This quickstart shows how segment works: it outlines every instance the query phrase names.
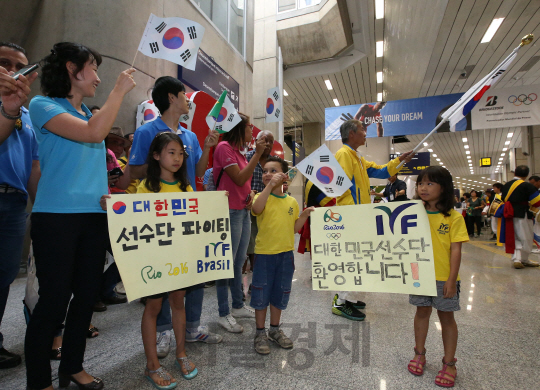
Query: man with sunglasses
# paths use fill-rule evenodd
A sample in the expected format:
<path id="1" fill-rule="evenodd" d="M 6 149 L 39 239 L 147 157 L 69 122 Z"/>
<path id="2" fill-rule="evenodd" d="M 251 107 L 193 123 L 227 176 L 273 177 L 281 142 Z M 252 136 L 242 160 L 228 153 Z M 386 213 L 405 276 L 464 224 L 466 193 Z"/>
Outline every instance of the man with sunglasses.
<path id="1" fill-rule="evenodd" d="M 131 179 L 141 179 L 146 176 L 147 166 L 146 162 L 150 146 L 155 136 L 163 132 L 176 132 L 184 143 L 188 176 L 191 185 L 196 191 L 196 177 L 203 177 L 208 164 L 210 149 L 218 144 L 219 134 L 215 131 L 210 132 L 206 138 L 202 150 L 195 133 L 179 127 L 179 120 L 181 116 L 189 112 L 188 104 L 183 83 L 177 79 L 169 76 L 157 78 L 152 93 L 152 98 L 161 115 L 156 119 L 143 125 L 135 131 L 129 162 Z M 186 324 L 186 342 L 220 343 L 222 339 L 221 335 L 211 333 L 207 326 L 200 326 L 200 321 L 204 291 L 204 283 L 187 288 L 185 300 Z M 157 328 L 158 334 L 157 347 L 158 357 L 163 358 L 168 355 L 170 347 L 172 324 L 169 302 L 167 296 L 163 301 L 162 308 L 157 320 Z"/>
<path id="2" fill-rule="evenodd" d="M 24 68 L 28 63 L 25 50 L 21 47 L 12 43 L 0 42 L 0 166 L 0 323 L 1 323 L 8 297 L 11 284 L 17 276 L 20 266 L 24 238 L 26 230 L 26 210 L 28 195 L 34 201 L 40 174 L 40 167 L 38 157 L 38 147 L 32 124 L 27 109 L 22 106 L 27 100 L 30 90 L 30 84 L 38 77 L 36 72 L 27 77 L 21 76 L 17 82 L 9 74 Z M 21 363 L 21 357 L 3 348 L 3 336 L 0 332 L 0 369 L 16 367 Z"/>

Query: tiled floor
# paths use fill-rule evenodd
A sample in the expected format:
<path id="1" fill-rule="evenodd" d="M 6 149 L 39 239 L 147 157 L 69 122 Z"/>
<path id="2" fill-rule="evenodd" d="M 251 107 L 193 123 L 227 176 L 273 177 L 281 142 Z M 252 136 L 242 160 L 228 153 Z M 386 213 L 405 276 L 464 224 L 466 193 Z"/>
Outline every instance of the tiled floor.
<path id="1" fill-rule="evenodd" d="M 406 365 L 413 356 L 413 325 L 414 308 L 409 304 L 407 295 L 366 293 L 361 295 L 368 304 L 366 322 L 355 323 L 331 314 L 331 292 L 313 292 L 310 287 L 310 258 L 297 254 L 295 278 L 289 308 L 283 315 L 284 326 L 295 342 L 294 350 L 282 350 L 273 345 L 271 355 L 259 356 L 253 351 L 254 320 L 240 320 L 245 328 L 244 334 L 229 334 L 216 326 L 217 304 L 215 288 L 206 289 L 202 320 L 214 330 L 224 335 L 224 342 L 218 345 L 188 344 L 188 354 L 199 367 L 199 375 L 191 381 L 182 380 L 174 366 L 174 354 L 163 360 L 162 365 L 178 376 L 180 389 L 435 389 L 434 378 L 440 368 L 443 348 L 437 316 L 433 314 L 427 345 L 427 365 L 424 377 L 415 377 L 407 372 Z M 461 273 L 461 311 L 456 316 L 459 329 L 457 389 L 538 389 L 540 353 L 540 270 L 535 268 L 516 270 L 510 267 L 510 260 L 503 250 L 494 246 L 485 235 L 464 246 Z M 109 311 L 94 314 L 93 323 L 100 328 L 101 336 L 88 341 L 85 365 L 88 372 L 104 379 L 107 389 L 152 389 L 142 375 L 145 363 L 139 328 L 143 306 L 136 302 L 109 307 Z M 17 353 L 23 353 L 25 326 L 22 309 L 25 281 L 22 277 L 13 284 L 2 326 L 6 348 Z M 14 369 L 0 371 L 0 389 L 25 389 L 25 371 L 24 364 Z M 58 363 L 52 362 L 55 387 Z M 539 255 L 531 255 L 532 260 L 539 260 Z"/>

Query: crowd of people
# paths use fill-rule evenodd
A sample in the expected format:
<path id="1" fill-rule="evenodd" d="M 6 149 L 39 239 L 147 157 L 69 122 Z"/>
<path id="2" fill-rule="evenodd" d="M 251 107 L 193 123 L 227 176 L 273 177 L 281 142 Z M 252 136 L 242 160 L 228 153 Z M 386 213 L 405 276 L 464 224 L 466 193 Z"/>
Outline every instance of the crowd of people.
<path id="1" fill-rule="evenodd" d="M 287 194 L 288 162 L 271 155 L 274 140 L 271 132 L 259 132 L 254 149 L 246 154 L 246 144 L 251 141 L 253 126 L 248 115 L 240 114 L 241 121 L 220 139 L 218 133 L 211 130 L 201 146 L 195 133 L 178 126 L 180 116 L 189 113 L 184 84 L 170 75 L 156 79 L 151 98 L 162 115 L 127 135 L 114 124 L 124 97 L 135 87 L 134 68 L 121 72 L 103 107 L 87 107 L 82 100 L 93 97 L 100 82 L 97 72 L 102 60 L 98 52 L 80 44 L 65 42 L 56 44 L 41 62 L 40 78 L 42 94 L 32 98 L 28 110 L 24 107 L 37 73 L 16 80 L 9 75 L 29 64 L 24 48 L 10 43 L 0 43 L 0 219 L 0 253 L 0 320 L 6 306 L 10 286 L 18 272 L 26 225 L 26 207 L 29 196 L 32 203 L 31 235 L 39 297 L 27 310 L 28 323 L 25 344 L 28 389 L 52 389 L 50 359 L 61 360 L 58 372 L 60 388 L 73 382 L 81 389 L 103 389 L 104 381 L 86 372 L 83 366 L 86 338 L 98 336 L 99 330 L 91 323 L 93 311 L 106 310 L 106 305 L 126 302 L 120 276 L 115 263 L 104 269 L 107 250 L 111 254 L 107 224 L 106 203 L 116 194 L 183 192 L 196 191 L 196 179 L 204 176 L 204 190 L 221 192 L 228 197 L 234 277 L 216 281 L 218 325 L 230 333 L 244 332 L 236 318 L 253 318 L 256 325 L 253 350 L 262 355 L 270 354 L 270 341 L 285 349 L 293 348 L 293 343 L 280 327 L 281 314 L 288 306 L 294 270 L 294 234 L 301 233 L 300 253 L 309 248 L 309 216 L 314 207 L 371 204 L 369 178 L 390 179 L 385 194 L 395 202 L 406 198 L 406 190 L 397 178 L 399 163 L 410 161 L 415 154 L 408 152 L 381 166 L 358 155 L 358 148 L 366 143 L 366 125 L 357 119 L 346 120 L 340 128 L 343 145 L 335 157 L 354 185 L 338 198 L 327 198 L 311 181 L 306 183 L 306 207 L 300 208 L 295 199 Z M 424 373 L 426 339 L 432 307 L 436 308 L 442 328 L 444 350 L 443 365 L 434 382 L 441 387 L 453 387 L 456 375 L 457 325 L 453 315 L 459 308 L 461 245 L 469 239 L 464 217 L 454 209 L 452 176 L 444 167 L 429 167 L 417 177 L 416 195 L 424 202 L 432 233 L 437 291 L 437 297 L 410 295 L 410 303 L 416 307 L 414 357 L 407 370 L 418 377 Z M 178 384 L 170 369 L 162 367 L 159 359 L 168 355 L 174 331 L 176 367 L 182 378 L 191 379 L 199 374 L 194 359 L 187 356 L 185 342 L 220 343 L 223 338 L 201 323 L 204 283 L 147 297 L 141 323 L 141 334 L 147 363 L 143 374 L 156 389 L 172 389 Z M 525 237 L 532 231 L 527 205 L 540 206 L 540 196 L 533 185 L 523 181 L 528 174 L 518 166 L 515 179 L 498 188 L 506 219 L 512 219 L 515 235 L 514 264 L 529 265 L 530 246 Z M 330 312 L 348 320 L 361 321 L 367 317 L 362 311 L 367 304 L 354 298 L 352 292 L 338 292 L 333 299 Z M 467 204 L 467 222 L 478 227 L 485 201 L 473 190 Z M 250 306 L 246 302 L 241 279 L 247 255 L 253 272 Z M 21 365 L 21 357 L 4 349 L 0 333 L 0 369 Z M 265 329 L 268 307 L 270 327 Z M 212 168 L 207 170 L 213 148 Z M 450 228 L 441 232 L 441 222 Z"/>

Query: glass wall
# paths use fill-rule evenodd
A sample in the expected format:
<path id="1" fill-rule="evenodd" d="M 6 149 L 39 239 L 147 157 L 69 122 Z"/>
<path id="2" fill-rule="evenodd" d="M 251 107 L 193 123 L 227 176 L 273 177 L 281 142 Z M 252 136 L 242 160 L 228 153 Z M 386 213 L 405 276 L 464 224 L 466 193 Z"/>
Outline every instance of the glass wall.
<path id="1" fill-rule="evenodd" d="M 316 5 L 317 5 L 323 0 L 278 0 L 278 12 L 283 12 L 295 10 L 304 8 Z"/>
<path id="2" fill-rule="evenodd" d="M 244 36 L 245 32 L 244 25 L 245 21 L 244 14 L 246 0 L 190 0 L 199 6 L 201 10 L 214 24 L 218 29 L 239 52 L 244 56 Z M 302 0 L 306 2 L 311 0 Z"/>

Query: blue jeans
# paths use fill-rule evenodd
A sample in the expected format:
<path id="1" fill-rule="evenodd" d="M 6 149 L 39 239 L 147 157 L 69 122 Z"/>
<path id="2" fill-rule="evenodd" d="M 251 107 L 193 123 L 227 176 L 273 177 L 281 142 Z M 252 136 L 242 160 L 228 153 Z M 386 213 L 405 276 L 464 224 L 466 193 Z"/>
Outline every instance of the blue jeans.
<path id="1" fill-rule="evenodd" d="M 27 201 L 24 195 L 20 193 L 2 193 L 0 196 L 0 325 L 5 309 L 9 293 L 11 283 L 15 280 L 20 268 L 20 264 L 26 227 L 26 219 L 27 215 L 26 210 Z M 0 332 L 0 348 L 2 348 L 3 342 L 3 336 Z"/>
<path id="2" fill-rule="evenodd" d="M 256 254 L 253 274 L 251 296 L 251 307 L 257 310 L 263 310 L 270 304 L 276 308 L 282 310 L 286 309 L 289 301 L 294 271 L 294 256 L 293 251 L 289 251 L 276 254 L 266 255 Z"/>
<path id="3" fill-rule="evenodd" d="M 200 320 L 202 311 L 202 306 L 204 294 L 204 283 L 187 288 L 185 298 L 186 328 L 198 328 L 200 324 Z M 172 323 L 171 310 L 168 295 L 166 295 L 162 301 L 162 307 L 160 312 L 158 315 L 156 323 L 158 332 L 162 332 L 168 330 L 172 330 Z"/>
<path id="4" fill-rule="evenodd" d="M 239 210 L 229 209 L 232 250 L 234 265 L 234 278 L 217 280 L 216 284 L 218 303 L 219 316 L 223 317 L 229 314 L 228 287 L 230 287 L 232 299 L 232 307 L 238 309 L 244 307 L 242 288 L 242 267 L 245 261 L 251 233 L 251 225 L 250 210 L 243 209 Z"/>

